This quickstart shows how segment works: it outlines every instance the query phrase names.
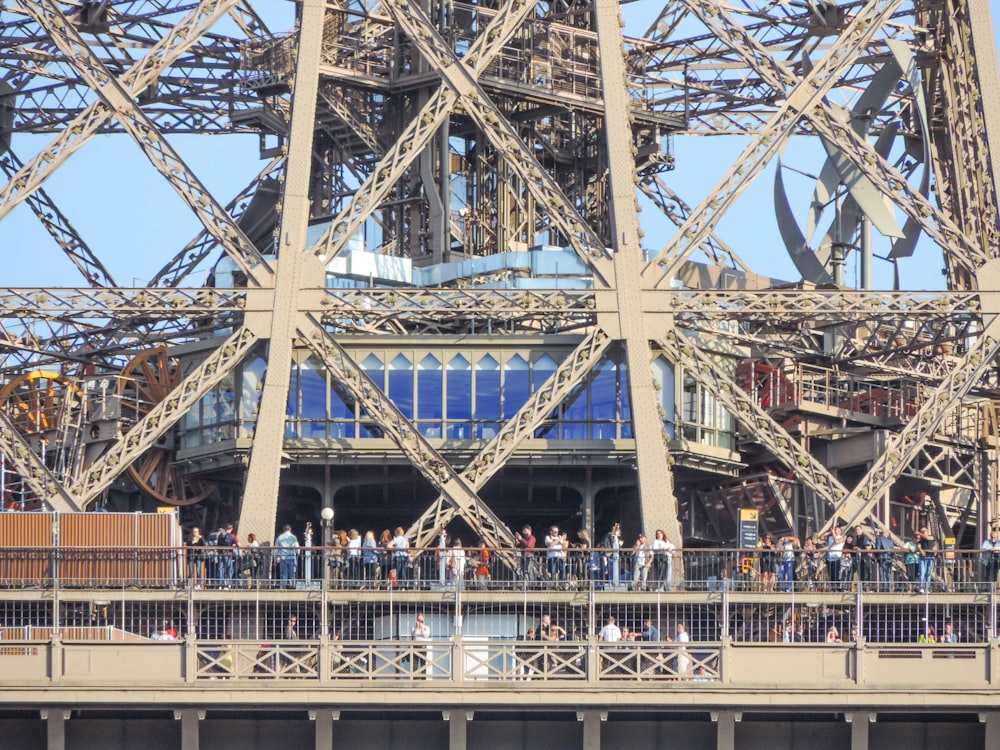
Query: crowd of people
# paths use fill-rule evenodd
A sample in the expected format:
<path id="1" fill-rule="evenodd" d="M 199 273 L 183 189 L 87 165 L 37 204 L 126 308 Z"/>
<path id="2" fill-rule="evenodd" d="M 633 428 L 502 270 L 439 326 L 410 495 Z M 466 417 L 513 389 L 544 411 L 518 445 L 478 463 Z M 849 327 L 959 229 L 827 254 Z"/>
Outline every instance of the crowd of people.
<path id="1" fill-rule="evenodd" d="M 333 588 L 377 589 L 422 587 L 435 580 L 453 585 L 489 588 L 497 574 L 498 550 L 490 550 L 482 540 L 469 547 L 459 538 L 446 538 L 440 546 L 417 550 L 401 527 L 381 531 L 338 530 L 327 547 L 313 547 L 311 526 L 307 525 L 302 541 L 287 524 L 272 544 L 258 541 L 253 533 L 241 542 L 230 523 L 205 536 L 198 528 L 192 529 L 186 544 L 188 571 L 193 587 L 228 588 L 258 584 L 294 589 L 300 579 L 323 578 L 325 565 Z M 930 528 L 924 525 L 898 546 L 887 528 L 875 534 L 858 525 L 852 530 L 834 526 L 824 537 L 812 533 L 802 543 L 797 536 L 764 533 L 756 547 L 732 552 L 713 573 L 696 557 L 709 558 L 705 550 L 684 550 L 685 560 L 698 562 L 700 581 L 760 591 L 850 591 L 857 583 L 866 591 L 927 593 L 943 585 L 939 560 L 943 552 Z M 537 535 L 529 524 L 514 533 L 514 550 L 508 550 L 504 575 L 528 588 L 563 589 L 587 587 L 669 592 L 675 588 L 674 561 L 682 553 L 660 528 L 651 537 L 641 532 L 632 544 L 626 544 L 616 522 L 596 546 L 585 528 L 570 535 L 555 524 Z M 976 581 L 995 587 L 1000 570 L 1000 538 L 995 530 L 981 545 Z"/>

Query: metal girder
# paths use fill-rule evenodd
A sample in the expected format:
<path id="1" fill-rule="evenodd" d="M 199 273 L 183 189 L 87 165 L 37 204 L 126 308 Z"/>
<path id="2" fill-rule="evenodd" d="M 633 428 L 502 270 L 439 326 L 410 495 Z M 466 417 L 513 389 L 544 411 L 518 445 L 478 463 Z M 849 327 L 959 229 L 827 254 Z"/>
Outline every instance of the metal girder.
<path id="1" fill-rule="evenodd" d="M 75 27 L 63 14 L 55 0 L 37 0 L 38 5 L 29 5 L 25 10 L 47 29 L 54 43 L 76 65 L 84 79 L 95 91 L 156 168 L 195 214 L 209 233 L 215 237 L 226 252 L 246 274 L 251 283 L 259 283 L 254 277 L 254 267 L 258 265 L 270 272 L 266 261 L 235 221 L 191 171 L 180 156 L 136 104 L 133 90 L 116 79 L 92 51 Z M 223 0 L 223 5 L 227 11 L 233 0 Z M 207 8 L 202 17 L 214 17 Z"/>
<path id="2" fill-rule="evenodd" d="M 255 434 L 271 437 L 283 435 L 291 373 L 293 342 L 297 321 L 297 307 L 304 279 L 311 277 L 322 283 L 323 269 L 317 258 L 305 252 L 310 205 L 309 191 L 311 180 L 314 134 L 326 0 L 304 0 L 299 19 L 299 35 L 290 123 L 288 155 L 281 194 L 283 207 L 279 231 L 280 239 L 278 273 L 274 280 L 271 315 L 253 323 L 266 330 L 268 337 L 268 369 L 260 399 Z M 240 511 L 240 533 L 254 533 L 264 540 L 275 533 L 281 467 L 282 445 L 279 438 L 256 441 L 251 454 Z"/>
<path id="3" fill-rule="evenodd" d="M 192 370 L 168 397 L 155 406 L 128 431 L 126 435 L 93 462 L 84 472 L 80 480 L 67 488 L 69 494 L 80 508 L 84 508 L 186 414 L 198 401 L 224 378 L 246 355 L 259 339 L 249 328 L 242 327 L 236 331 L 202 362 Z"/>
<path id="4" fill-rule="evenodd" d="M 0 312 L 5 318 L 16 317 L 27 320 L 57 317 L 64 322 L 70 315 L 74 318 L 97 318 L 103 323 L 109 314 L 158 318 L 166 320 L 247 310 L 247 289 L 195 288 L 132 289 L 124 288 L 43 288 L 17 289 L 0 289 Z M 257 301 L 260 296 L 251 296 Z"/>
<path id="5" fill-rule="evenodd" d="M 446 85 L 455 92 L 467 115 L 475 121 L 480 130 L 507 162 L 539 204 L 545 207 L 551 223 L 559 229 L 584 263 L 590 267 L 597 283 L 610 286 L 607 270 L 599 261 L 609 256 L 604 242 L 594 232 L 548 171 L 539 164 L 536 156 L 527 148 L 521 137 L 479 83 L 477 72 L 461 60 L 435 29 L 434 23 L 420 6 L 405 0 L 388 0 L 386 7 L 426 60 L 435 67 Z M 628 112 L 627 104 L 621 112 Z"/>
<path id="6" fill-rule="evenodd" d="M 386 437 L 393 441 L 412 463 L 449 504 L 454 506 L 462 517 L 490 548 L 513 547 L 514 536 L 500 518 L 479 498 L 471 481 L 457 471 L 428 441 L 396 405 L 335 340 L 314 320 L 314 326 L 299 330 L 299 335 L 345 391 L 357 400 L 364 412 L 383 430 Z"/>
<path id="7" fill-rule="evenodd" d="M 711 392 L 732 415 L 746 426 L 756 442 L 762 445 L 789 469 L 795 472 L 798 479 L 811 489 L 832 508 L 838 505 L 847 494 L 847 489 L 793 437 L 766 412 L 755 401 L 734 379 L 725 373 L 693 343 L 685 339 L 683 335 L 673 329 L 657 340 L 658 344 L 671 359 L 684 365 L 686 373 Z"/>
<path id="8" fill-rule="evenodd" d="M 864 136 L 842 120 L 828 102 L 814 100 L 813 105 L 799 113 L 813 124 L 817 132 L 830 142 L 840 144 L 842 154 L 887 196 L 891 196 L 898 207 L 924 231 L 947 251 L 950 258 L 971 274 L 975 267 L 986 262 L 988 256 L 978 244 L 967 237 L 949 216 L 931 203 L 919 190 L 912 188 L 904 175 L 885 161 Z M 799 79 L 774 59 L 743 26 L 736 23 L 724 9 L 713 6 L 712 11 L 706 9 L 704 0 L 682 0 L 719 38 L 724 41 L 778 93 L 782 93 L 788 85 L 797 89 L 804 83 L 814 81 L 818 70 L 833 52 L 806 76 Z M 676 267 L 678 260 L 688 256 L 702 240 L 688 239 L 687 252 L 675 259 L 670 250 L 664 250 L 645 271 L 649 275 L 655 264 L 665 268 L 665 263 L 672 263 L 660 280 L 669 276 Z M 869 31 L 872 36 L 887 16 L 883 15 Z"/>
<path id="9" fill-rule="evenodd" d="M 939 117 L 948 137 L 935 138 L 936 149 L 927 158 L 932 158 L 938 183 L 937 196 L 943 207 L 960 224 L 967 235 L 979 239 L 988 257 L 995 258 L 1000 252 L 996 182 L 1000 168 L 1000 135 L 994 118 L 1000 117 L 1000 82 L 989 4 L 968 2 L 958 13 L 967 13 L 968 25 L 961 24 L 947 9 L 936 10 L 938 32 L 944 37 L 940 45 L 945 54 L 945 61 L 936 68 L 943 103 Z M 945 259 L 949 273 L 957 277 L 962 269 L 952 267 L 955 259 L 947 253 Z"/>
<path id="10" fill-rule="evenodd" d="M 697 249 L 744 190 L 763 170 L 793 133 L 795 124 L 820 103 L 823 97 L 836 85 L 843 70 L 851 65 L 860 51 L 864 49 L 899 5 L 902 0 L 871 0 L 852 18 L 826 56 L 815 65 L 808 76 L 797 81 L 764 129 L 734 161 L 734 165 L 689 217 L 667 245 L 642 272 L 645 278 L 658 284 L 674 275 L 681 264 Z M 683 0 L 693 12 L 700 12 L 703 0 Z"/>
<path id="11" fill-rule="evenodd" d="M 680 227 L 691 213 L 691 207 L 668 186 L 659 174 L 640 174 L 640 187 L 645 194 L 675 226 Z M 745 263 L 728 244 L 721 239 L 715 232 L 711 232 L 705 242 L 705 250 L 714 264 L 723 265 L 727 258 L 731 267 L 744 271 L 751 271 L 750 266 Z"/>
<path id="12" fill-rule="evenodd" d="M 217 238 L 203 228 L 196 237 L 186 244 L 184 248 L 150 278 L 147 287 L 175 287 L 187 278 L 190 274 L 210 253 L 217 244 Z M 271 160 L 244 189 L 227 204 L 224 210 L 237 221 L 243 212 L 242 204 L 252 198 L 255 189 L 260 185 L 261 181 L 275 172 L 284 165 L 285 157 L 282 155 Z"/>
<path id="13" fill-rule="evenodd" d="M 678 517 L 673 477 L 668 461 L 666 436 L 650 365 L 652 358 L 640 285 L 643 257 L 638 218 L 631 120 L 629 116 L 628 83 L 620 38 L 621 16 L 617 0 L 595 0 L 594 18 L 598 36 L 602 89 L 604 97 L 604 121 L 608 152 L 608 175 L 609 207 L 616 285 L 617 325 L 626 348 L 629 396 L 632 409 L 632 427 L 635 441 L 641 529 L 663 529 L 670 541 L 677 547 L 683 546 L 683 536 Z"/>
<path id="14" fill-rule="evenodd" d="M 62 164 L 115 116 L 115 110 L 99 99 L 88 106 L 63 128 L 59 134 L 29 162 L 0 191 L 0 220 L 36 189 Z M 180 23 L 175 26 L 141 59 L 122 75 L 118 84 L 128 96 L 134 98 L 156 81 L 161 71 L 197 42 L 199 38 L 226 13 L 236 0 L 204 0 Z M 17 0 L 26 12 L 47 28 L 41 18 L 48 18 L 46 11 L 29 0 Z M 55 34 L 60 37 L 70 24 L 57 8 L 53 15 Z"/>
<path id="15" fill-rule="evenodd" d="M 330 226 L 316 244 L 316 253 L 334 257 L 339 254 L 379 204 L 391 191 L 448 118 L 459 100 L 459 92 L 443 86 L 430 96 L 393 145 L 388 149 L 376 168 L 357 191 L 358 199 L 351 201 L 333 220 Z M 462 65 L 471 65 L 472 77 L 478 76 L 487 68 L 513 33 L 537 4 L 537 0 L 514 0 L 494 17 L 483 33 L 474 40 Z"/>
<path id="16" fill-rule="evenodd" d="M 0 453 L 10 462 L 13 469 L 27 484 L 38 498 L 49 504 L 53 510 L 61 512 L 79 512 L 81 509 L 67 492 L 60 481 L 51 472 L 40 457 L 35 452 L 5 414 L 0 411 Z"/>
<path id="17" fill-rule="evenodd" d="M 595 364 L 599 362 L 611 343 L 610 337 L 597 327 L 569 354 L 512 418 L 501 427 L 495 436 L 486 443 L 460 474 L 477 490 L 499 471 L 524 440 L 533 436 L 534 432 L 590 373 Z M 414 540 L 417 547 L 428 547 L 435 537 L 459 511 L 458 506 L 448 503 L 442 494 L 410 527 L 406 535 Z"/>
<path id="18" fill-rule="evenodd" d="M 40 222 L 89 283 L 96 287 L 113 287 L 118 286 L 106 268 L 91 250 L 56 204 L 52 201 L 45 191 L 39 188 L 26 197 L 26 201 Z M 9 180 L 11 179 L 25 166 L 11 149 L 0 158 L 0 168 Z"/>
<path id="19" fill-rule="evenodd" d="M 889 437 L 885 451 L 875 459 L 867 474 L 842 502 L 823 528 L 825 532 L 839 519 L 849 526 L 861 523 L 906 466 L 920 453 L 924 444 L 931 439 L 947 414 L 973 387 L 988 369 L 995 366 L 995 360 L 1000 351 L 1000 317 L 993 317 L 985 326 L 976 345 L 962 357 L 898 434 Z"/>

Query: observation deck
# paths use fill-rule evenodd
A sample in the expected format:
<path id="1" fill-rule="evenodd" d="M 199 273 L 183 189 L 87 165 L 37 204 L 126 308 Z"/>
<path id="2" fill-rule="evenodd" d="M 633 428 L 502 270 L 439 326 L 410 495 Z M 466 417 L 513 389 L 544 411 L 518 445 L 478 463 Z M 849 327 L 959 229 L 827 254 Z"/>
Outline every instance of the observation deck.
<path id="1" fill-rule="evenodd" d="M 528 558 L 509 550 L 494 550 L 486 566 L 482 548 L 462 550 L 461 576 L 455 573 L 455 548 L 414 550 L 411 579 L 388 576 L 388 561 L 371 566 L 324 548 L 301 549 L 293 581 L 279 581 L 267 562 L 253 575 L 219 579 L 213 566 L 229 550 L 212 550 L 217 557 L 194 579 L 184 547 L 73 547 L 0 548 L 0 640 L 0 725 L 18 748 L 91 747 L 95 722 L 113 709 L 126 748 L 143 726 L 157 726 L 154 747 L 271 747 L 271 732 L 294 738 L 295 746 L 337 747 L 376 742 L 385 747 L 541 747 L 542 737 L 557 737 L 556 747 L 601 748 L 624 729 L 644 747 L 754 748 L 780 726 L 796 737 L 824 733 L 824 747 L 891 747 L 920 728 L 916 747 L 936 747 L 945 734 L 955 747 L 995 747 L 1000 716 L 995 709 L 1000 683 L 996 582 L 986 581 L 980 553 L 942 554 L 930 591 L 921 594 L 905 575 L 905 558 L 899 552 L 889 578 L 828 580 L 824 564 L 811 573 L 805 556 L 796 556 L 796 581 L 770 583 L 761 576 L 759 550 L 687 550 L 675 552 L 671 577 L 640 586 L 627 575 L 634 561 L 625 549 L 596 550 L 596 558 L 569 553 L 566 580 L 551 575 L 544 550 Z M 639 636 L 635 641 L 604 642 L 598 635 L 609 616 Z M 430 627 L 430 641 L 410 638 L 418 612 Z M 229 726 L 254 734 L 245 744 L 225 744 Z M 558 640 L 532 640 L 548 614 Z M 929 631 L 955 633 L 955 642 L 923 642 Z M 600 561 L 588 574 L 586 561 Z"/>

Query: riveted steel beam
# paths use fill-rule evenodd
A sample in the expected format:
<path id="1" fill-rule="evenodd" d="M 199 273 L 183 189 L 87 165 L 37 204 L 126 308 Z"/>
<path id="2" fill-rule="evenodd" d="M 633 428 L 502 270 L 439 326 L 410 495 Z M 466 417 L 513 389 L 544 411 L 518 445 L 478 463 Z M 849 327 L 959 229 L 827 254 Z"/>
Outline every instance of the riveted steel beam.
<path id="1" fill-rule="evenodd" d="M 299 336 L 326 367 L 330 375 L 359 403 L 366 414 L 374 421 L 449 504 L 456 508 L 463 518 L 490 548 L 513 547 L 514 537 L 499 517 L 478 497 L 474 484 L 456 469 L 438 452 L 394 403 L 336 341 L 314 320 L 314 325 L 299 330 Z"/>
<path id="2" fill-rule="evenodd" d="M 684 261 L 694 253 L 743 191 L 764 169 L 793 133 L 797 123 L 816 106 L 838 82 L 842 72 L 853 64 L 857 54 L 867 46 L 898 7 L 902 0 L 870 0 L 850 21 L 824 58 L 815 65 L 809 76 L 796 82 L 765 128 L 734 161 L 733 166 L 689 217 L 667 245 L 642 272 L 647 280 L 659 284 L 673 276 Z M 685 0 L 692 11 L 700 10 L 701 0 Z"/>
<path id="3" fill-rule="evenodd" d="M 553 410 L 587 378 L 596 364 L 600 362 L 612 340 L 603 330 L 597 328 L 584 338 L 509 421 L 502 426 L 494 437 L 487 442 L 460 474 L 477 490 L 499 471 L 524 440 L 533 436 L 537 428 L 551 415 Z M 460 511 L 460 506 L 447 503 L 445 496 L 440 496 L 409 528 L 407 536 L 416 540 L 416 547 L 430 546 L 436 536 Z"/>
<path id="4" fill-rule="evenodd" d="M 79 507 L 84 508 L 91 502 L 135 461 L 181 419 L 198 401 L 224 378 L 247 354 L 259 339 L 249 328 L 241 327 L 192 370 L 164 400 L 154 406 L 119 440 L 91 464 L 80 479 L 66 489 Z"/>
<path id="5" fill-rule="evenodd" d="M 50 505 L 53 510 L 63 512 L 79 512 L 81 508 L 70 495 L 59 480 L 48 468 L 42 459 L 30 446 L 6 414 L 0 412 L 0 452 L 16 474 L 27 484 L 37 497 Z"/>

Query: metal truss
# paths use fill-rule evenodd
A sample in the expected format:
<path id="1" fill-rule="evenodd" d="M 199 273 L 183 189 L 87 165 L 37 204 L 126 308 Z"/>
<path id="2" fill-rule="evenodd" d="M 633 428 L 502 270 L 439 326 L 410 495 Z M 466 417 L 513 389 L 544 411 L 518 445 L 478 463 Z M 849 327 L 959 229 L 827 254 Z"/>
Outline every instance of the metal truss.
<path id="1" fill-rule="evenodd" d="M 187 375 L 184 380 L 166 399 L 152 407 L 148 413 L 134 424 L 122 438 L 88 467 L 83 475 L 65 490 L 80 508 L 85 508 L 91 502 L 135 461 L 182 418 L 194 405 L 241 361 L 258 341 L 258 337 L 248 328 L 242 327 L 235 332 Z"/>
<path id="2" fill-rule="evenodd" d="M 346 392 L 356 399 L 364 411 L 383 432 L 385 436 L 393 441 L 423 475 L 460 514 L 487 545 L 493 548 L 513 546 L 514 538 L 509 529 L 476 494 L 476 487 L 465 474 L 459 473 L 430 443 L 393 402 L 352 359 L 342 347 L 314 321 L 315 328 L 299 330 L 299 335 Z"/>
<path id="3" fill-rule="evenodd" d="M 612 342 L 602 330 L 596 329 L 584 339 L 576 349 L 566 357 L 546 381 L 518 411 L 482 448 L 460 474 L 477 490 L 500 470 L 524 440 L 534 435 L 543 422 L 551 416 L 553 405 L 561 403 L 591 372 L 593 367 L 603 356 Z M 443 530 L 454 516 L 463 510 L 462 505 L 442 495 L 409 527 L 407 536 L 416 540 L 416 547 L 427 547 L 432 545 L 436 536 Z"/>
<path id="4" fill-rule="evenodd" d="M 954 454 L 938 442 L 943 423 L 965 399 L 994 400 L 1000 392 L 996 322 L 997 199 L 995 185 L 997 105 L 990 99 L 981 7 L 949 0 L 846 0 L 839 3 L 697 0 L 664 3 L 643 38 L 623 36 L 617 19 L 632 6 L 603 0 L 580 14 L 541 0 L 431 4 L 304 1 L 295 5 L 302 28 L 278 36 L 270 29 L 273 3 L 250 0 L 132 0 L 93 4 L 0 0 L 3 51 L 0 55 L 0 144 L 7 183 L 0 187 L 0 222 L 25 201 L 84 279 L 79 289 L 0 289 L 0 377 L 43 366 L 116 372 L 129 357 L 157 343 L 186 344 L 236 330 L 179 388 L 65 488 L 12 425 L 0 421 L 0 449 L 36 494 L 60 509 L 83 508 L 241 360 L 256 342 L 267 342 L 267 366 L 255 438 L 242 511 L 246 527 L 269 536 L 270 507 L 256 519 L 261 504 L 277 502 L 290 365 L 297 349 L 311 351 L 350 398 L 440 496 L 410 527 L 421 545 L 456 517 L 467 521 L 490 547 L 512 543 L 503 519 L 477 496 L 554 409 L 584 383 L 611 344 L 626 351 L 642 524 L 671 525 L 677 477 L 691 499 L 708 477 L 685 475 L 668 457 L 648 365 L 661 351 L 755 435 L 755 442 L 825 502 L 828 521 L 866 521 L 899 478 L 921 474 L 970 487 L 983 477 L 949 467 Z M 836 143 L 844 163 L 898 208 L 944 254 L 948 292 L 880 292 L 771 284 L 769 269 L 750 269 L 742 242 L 723 238 L 720 220 L 794 134 Z M 351 339 L 432 340 L 436 336 L 579 337 L 579 346 L 492 440 L 454 455 L 428 440 L 347 354 Z M 122 289 L 42 186 L 93 134 L 128 134 L 205 228 L 161 265 L 146 289 Z M 853 376 L 918 383 L 932 395 L 913 417 L 885 428 L 890 446 L 860 482 L 848 484 L 823 465 L 719 364 L 713 348 L 734 342 L 755 362 L 820 364 Z M 326 273 L 364 237 L 369 251 L 420 265 L 476 259 L 541 243 L 572 247 L 593 276 L 587 289 L 512 288 L 520 278 L 482 273 L 431 288 L 358 282 L 360 288 L 323 288 Z M 866 125 L 871 137 L 895 128 L 915 143 L 929 137 L 936 185 L 929 196 L 908 181 L 913 170 L 884 156 L 850 125 L 851 104 L 892 59 L 888 42 L 906 44 L 919 62 L 932 132 L 922 133 L 909 84 L 895 88 Z M 169 142 L 174 133 L 257 133 L 264 168 L 232 201 L 215 198 Z M 660 146 L 676 134 L 751 136 L 751 143 L 707 197 L 690 200 L 670 177 L 671 152 Z M 178 288 L 220 250 L 233 259 L 247 288 Z M 239 220 L 264 183 L 281 185 L 260 224 L 279 228 L 269 249 L 253 242 Z M 640 196 L 677 231 L 645 249 L 637 201 Z M 46 143 L 22 164 L 8 145 L 23 133 L 56 134 Z"/>

